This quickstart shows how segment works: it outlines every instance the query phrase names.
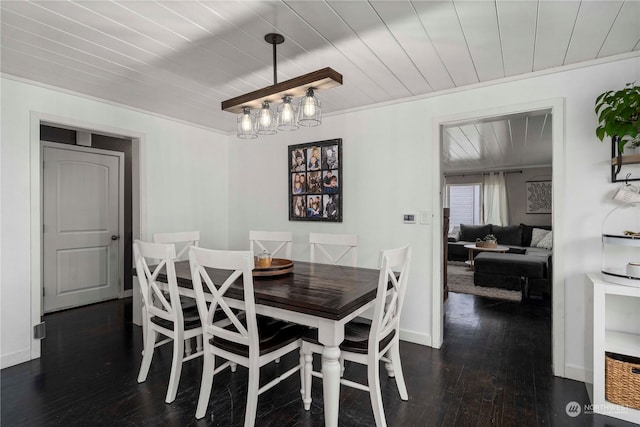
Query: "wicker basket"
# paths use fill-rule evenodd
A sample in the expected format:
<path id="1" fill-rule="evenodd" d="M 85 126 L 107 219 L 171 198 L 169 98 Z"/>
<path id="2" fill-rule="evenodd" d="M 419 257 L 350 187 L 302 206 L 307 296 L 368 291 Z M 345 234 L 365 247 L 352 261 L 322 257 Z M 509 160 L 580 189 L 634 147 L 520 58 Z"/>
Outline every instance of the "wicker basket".
<path id="1" fill-rule="evenodd" d="M 605 353 L 605 396 L 607 401 L 623 406 L 635 409 L 640 409 L 640 359 L 611 353 Z"/>
<path id="2" fill-rule="evenodd" d="M 496 248 L 497 246 L 497 241 L 476 241 L 475 245 L 479 248 Z"/>

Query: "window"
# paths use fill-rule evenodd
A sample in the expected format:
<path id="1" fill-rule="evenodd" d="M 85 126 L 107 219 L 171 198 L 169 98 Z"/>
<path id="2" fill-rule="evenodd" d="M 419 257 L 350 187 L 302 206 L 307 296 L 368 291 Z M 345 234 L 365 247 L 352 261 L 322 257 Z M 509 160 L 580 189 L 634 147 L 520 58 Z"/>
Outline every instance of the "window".
<path id="1" fill-rule="evenodd" d="M 450 209 L 450 230 L 461 224 L 482 224 L 482 215 L 481 184 L 447 184 L 448 205 Z"/>

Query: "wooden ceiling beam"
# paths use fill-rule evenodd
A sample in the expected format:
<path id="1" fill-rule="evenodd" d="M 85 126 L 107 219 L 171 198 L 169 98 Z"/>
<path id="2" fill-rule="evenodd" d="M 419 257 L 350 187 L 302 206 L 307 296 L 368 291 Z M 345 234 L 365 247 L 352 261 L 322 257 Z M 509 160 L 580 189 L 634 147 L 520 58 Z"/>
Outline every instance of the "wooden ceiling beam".
<path id="1" fill-rule="evenodd" d="M 245 94 L 239 96 L 225 101 L 221 103 L 222 110 L 234 113 L 241 113 L 244 107 L 248 107 L 252 109 L 259 109 L 264 101 L 271 103 L 279 102 L 284 96 L 299 97 L 304 95 L 309 88 L 313 88 L 314 91 L 326 89 L 342 85 L 343 77 L 341 74 L 332 69 L 327 67 L 298 77 Z"/>

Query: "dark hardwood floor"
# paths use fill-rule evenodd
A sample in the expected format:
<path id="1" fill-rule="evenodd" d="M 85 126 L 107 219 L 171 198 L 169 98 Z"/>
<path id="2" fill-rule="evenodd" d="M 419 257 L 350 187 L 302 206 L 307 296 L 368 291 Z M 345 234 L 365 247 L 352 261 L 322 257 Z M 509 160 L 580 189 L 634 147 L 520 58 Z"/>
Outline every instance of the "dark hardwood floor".
<path id="1" fill-rule="evenodd" d="M 381 375 L 386 418 L 389 426 L 575 426 L 619 426 L 632 425 L 612 418 L 582 413 L 573 419 L 564 411 L 568 402 L 589 403 L 583 383 L 552 377 L 550 365 L 550 309 L 548 301 L 531 301 L 521 304 L 494 301 L 473 296 L 451 293 L 446 318 L 445 343 L 440 350 L 402 342 L 401 353 L 410 399 L 406 403 L 400 400 L 393 380 Z M 40 359 L 1 370 L 1 426 L 27 425 L 32 426 L 162 425 L 171 426 L 203 425 L 238 426 L 243 424 L 246 393 L 247 371 L 241 368 L 234 374 L 226 371 L 215 379 L 207 417 L 199 422 L 194 419 L 201 371 L 201 358 L 184 365 L 177 399 L 171 404 L 164 404 L 172 353 L 168 347 L 156 352 L 147 381 L 141 385 L 136 382 L 141 353 L 141 328 L 131 324 L 131 301 L 127 299 L 98 304 L 45 316 L 47 331 Z M 299 378 L 296 374 L 259 398 L 256 426 L 323 426 L 321 380 L 314 379 L 312 409 L 307 412 L 303 409 L 299 392 Z M 340 426 L 370 426 L 374 423 L 368 393 L 342 386 L 340 408 Z M 265 380 L 297 362 L 297 356 L 287 356 L 280 364 L 264 369 Z M 345 377 L 366 381 L 365 369 L 348 363 Z"/>

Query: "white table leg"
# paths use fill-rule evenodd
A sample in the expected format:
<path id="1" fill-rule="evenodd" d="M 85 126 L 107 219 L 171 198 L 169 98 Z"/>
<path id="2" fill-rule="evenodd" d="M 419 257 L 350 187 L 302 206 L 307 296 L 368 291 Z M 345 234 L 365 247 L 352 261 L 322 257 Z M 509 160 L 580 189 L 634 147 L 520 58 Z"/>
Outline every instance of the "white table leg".
<path id="1" fill-rule="evenodd" d="M 339 360 L 340 356 L 339 344 L 344 340 L 344 325 L 337 322 L 327 320 L 320 323 L 318 333 L 319 342 L 324 346 L 322 357 L 323 391 L 325 427 L 338 427 L 338 421 L 340 390 L 340 374 L 341 368 Z"/>

